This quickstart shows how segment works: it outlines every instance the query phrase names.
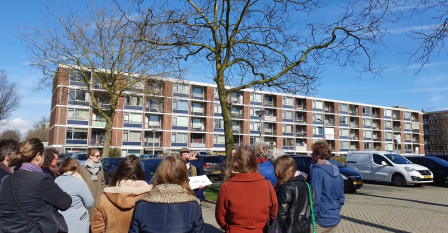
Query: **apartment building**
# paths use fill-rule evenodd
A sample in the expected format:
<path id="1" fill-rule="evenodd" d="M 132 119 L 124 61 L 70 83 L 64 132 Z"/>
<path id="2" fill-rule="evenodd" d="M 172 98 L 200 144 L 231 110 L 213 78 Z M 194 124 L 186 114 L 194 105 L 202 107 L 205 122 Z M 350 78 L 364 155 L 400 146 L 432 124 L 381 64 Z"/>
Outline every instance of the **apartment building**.
<path id="1" fill-rule="evenodd" d="M 335 155 L 342 155 L 354 150 L 388 150 L 406 154 L 424 154 L 423 121 L 423 113 L 400 107 L 389 107 L 271 92 L 246 89 L 230 95 L 228 99 L 233 105 L 231 112 L 235 145 L 245 144 L 252 145 L 261 139 L 265 141 L 273 148 L 279 149 L 289 154 L 310 154 L 311 145 L 314 141 L 325 139 L 330 145 Z M 225 152 L 224 128 L 220 104 L 216 94 L 216 87 L 212 84 L 181 80 L 167 79 L 155 86 L 156 90 L 147 95 L 143 90 L 151 84 L 143 83 L 136 89 L 127 91 L 125 96 L 120 99 L 114 121 L 112 137 L 112 146 L 122 149 L 122 155 L 131 154 L 169 154 L 183 147 L 220 153 Z M 105 120 L 90 107 L 91 101 L 84 84 L 75 78 L 76 71 L 60 65 L 53 89 L 50 129 L 50 145 L 66 152 L 72 150 L 84 151 L 88 148 L 101 148 L 104 142 Z M 100 94 L 103 88 L 91 78 L 90 87 Z M 104 102 L 102 106 L 107 108 L 108 104 Z M 99 95 L 96 99 L 102 101 Z"/>
<path id="2" fill-rule="evenodd" d="M 423 112 L 424 133 L 425 151 L 427 155 L 448 154 L 448 110 L 443 111 L 427 112 Z"/>

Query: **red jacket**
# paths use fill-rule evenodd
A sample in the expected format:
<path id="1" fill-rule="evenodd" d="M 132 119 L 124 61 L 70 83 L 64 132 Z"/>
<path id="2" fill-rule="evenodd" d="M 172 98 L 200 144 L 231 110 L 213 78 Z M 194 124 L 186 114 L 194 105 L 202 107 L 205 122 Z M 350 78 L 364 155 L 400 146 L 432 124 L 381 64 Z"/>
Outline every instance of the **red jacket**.
<path id="1" fill-rule="evenodd" d="M 270 212 L 271 218 L 276 217 L 278 208 L 277 198 L 274 190 L 270 182 L 263 177 L 259 172 L 254 173 L 241 173 L 234 176 L 223 184 L 219 192 L 216 204 L 215 217 L 218 224 L 228 233 L 237 233 L 242 232 L 246 233 L 250 232 L 257 233 L 262 233 L 268 219 L 269 205 L 273 205 Z M 272 202 L 269 201 L 269 195 L 271 195 Z"/>

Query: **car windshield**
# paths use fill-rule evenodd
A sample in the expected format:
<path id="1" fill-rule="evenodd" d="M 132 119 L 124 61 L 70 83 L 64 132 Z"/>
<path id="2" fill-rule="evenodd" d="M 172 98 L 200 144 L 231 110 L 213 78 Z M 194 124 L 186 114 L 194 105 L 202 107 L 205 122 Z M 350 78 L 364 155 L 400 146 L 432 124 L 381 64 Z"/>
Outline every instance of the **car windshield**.
<path id="1" fill-rule="evenodd" d="M 411 162 L 402 156 L 398 154 L 386 154 L 384 155 L 394 163 L 397 164 L 412 164 L 412 162 Z"/>
<path id="2" fill-rule="evenodd" d="M 344 168 L 345 166 L 339 162 L 333 159 L 328 160 L 334 165 L 335 165 L 339 168 Z"/>

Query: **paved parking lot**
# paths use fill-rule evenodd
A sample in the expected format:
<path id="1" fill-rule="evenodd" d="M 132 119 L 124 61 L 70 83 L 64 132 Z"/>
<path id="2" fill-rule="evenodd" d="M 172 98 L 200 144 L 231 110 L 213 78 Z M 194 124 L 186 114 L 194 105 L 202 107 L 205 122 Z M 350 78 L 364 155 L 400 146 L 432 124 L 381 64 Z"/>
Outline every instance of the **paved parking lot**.
<path id="1" fill-rule="evenodd" d="M 448 232 L 448 188 L 439 186 L 427 185 L 420 187 L 411 186 L 407 187 L 396 187 L 391 185 L 366 183 L 357 193 L 346 193 L 346 203 L 341 211 L 342 219 L 338 227 L 337 232 L 344 233 L 357 232 L 417 232 L 444 233 Z M 202 208 L 207 233 L 221 232 L 218 227 L 214 218 L 214 203 L 203 203 Z"/>

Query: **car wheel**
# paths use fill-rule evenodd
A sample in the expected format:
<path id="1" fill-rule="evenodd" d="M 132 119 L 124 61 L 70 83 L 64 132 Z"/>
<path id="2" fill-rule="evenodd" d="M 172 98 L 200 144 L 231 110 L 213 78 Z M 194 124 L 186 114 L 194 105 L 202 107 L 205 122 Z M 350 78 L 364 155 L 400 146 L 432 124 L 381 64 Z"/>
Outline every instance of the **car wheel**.
<path id="1" fill-rule="evenodd" d="M 401 174 L 395 174 L 392 179 L 393 184 L 397 186 L 401 187 L 405 186 L 406 182 L 404 178 Z"/>

